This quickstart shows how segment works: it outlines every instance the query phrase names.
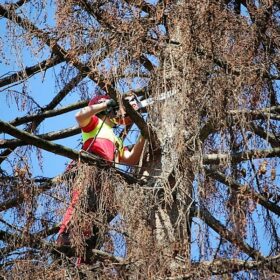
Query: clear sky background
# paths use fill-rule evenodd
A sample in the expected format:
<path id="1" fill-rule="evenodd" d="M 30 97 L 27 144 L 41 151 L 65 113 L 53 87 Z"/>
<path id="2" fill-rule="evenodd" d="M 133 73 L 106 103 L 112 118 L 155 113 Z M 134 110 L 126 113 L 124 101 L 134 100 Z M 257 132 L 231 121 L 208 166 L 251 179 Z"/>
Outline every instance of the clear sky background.
<path id="1" fill-rule="evenodd" d="M 36 102 L 42 106 L 47 105 L 62 87 L 56 86 L 55 87 L 57 76 L 63 63 L 42 73 L 38 73 L 28 80 L 26 89 L 30 95 Z M 28 47 L 24 47 L 22 57 L 18 56 L 15 46 L 5 39 L 6 43 L 3 47 L 3 51 L 7 57 L 7 61 L 0 60 L 0 79 L 20 70 L 19 64 L 29 67 L 36 64 L 44 59 L 49 57 L 50 53 L 47 46 L 44 53 L 45 57 L 36 57 Z M 17 117 L 24 116 L 29 113 L 28 108 L 19 108 L 16 104 L 14 96 L 22 96 L 23 89 L 22 84 L 18 86 L 1 90 L 0 95 L 0 118 L 5 121 L 10 121 Z M 35 155 L 33 155 L 33 168 L 34 174 L 39 176 L 43 175 L 52 177 L 63 171 L 67 162 L 70 162 L 67 158 L 52 154 L 46 151 L 42 151 L 44 162 L 43 170 L 40 169 Z M 39 126 L 39 134 L 63 129 L 77 125 L 74 116 L 76 111 L 72 111 L 62 116 L 58 116 L 47 119 Z M 59 140 L 55 142 L 74 149 L 78 149 L 81 137 L 80 134 L 63 140 Z M 72 92 L 65 98 L 57 108 L 71 104 L 80 100 L 80 98 L 77 92 Z M 7 34 L 7 21 L 4 19 L 0 19 L 0 37 L 6 38 Z M 48 24 L 52 24 L 54 17 L 54 11 L 53 7 L 48 7 Z M 5 140 L 11 137 L 8 135 L 4 135 Z M 6 1 L 0 1 L 1 5 Z M 7 95 L 9 100 L 7 105 Z M 2 163 L 7 166 L 6 162 Z M 1 133 L 1 138 L 4 136 Z M 20 126 L 22 129 L 24 126 Z"/>

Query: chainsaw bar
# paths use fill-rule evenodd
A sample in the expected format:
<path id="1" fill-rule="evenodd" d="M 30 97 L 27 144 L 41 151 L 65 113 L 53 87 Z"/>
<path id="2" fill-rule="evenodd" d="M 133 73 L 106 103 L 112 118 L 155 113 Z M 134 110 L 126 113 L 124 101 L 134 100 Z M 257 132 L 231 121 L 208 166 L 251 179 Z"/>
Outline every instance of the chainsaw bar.
<path id="1" fill-rule="evenodd" d="M 171 90 L 163 93 L 156 97 L 150 97 L 146 99 L 142 100 L 139 100 L 139 98 L 135 97 L 131 100 L 129 102 L 132 107 L 136 110 L 138 110 L 149 106 L 156 102 L 161 101 L 163 101 L 177 94 L 179 92 L 175 90 Z"/>

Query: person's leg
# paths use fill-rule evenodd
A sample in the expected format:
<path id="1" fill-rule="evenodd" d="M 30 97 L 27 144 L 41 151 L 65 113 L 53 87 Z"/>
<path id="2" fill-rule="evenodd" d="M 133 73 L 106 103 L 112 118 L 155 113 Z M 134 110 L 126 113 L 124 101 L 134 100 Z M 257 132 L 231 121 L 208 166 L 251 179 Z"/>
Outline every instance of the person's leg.
<path id="1" fill-rule="evenodd" d="M 69 234 L 69 224 L 71 220 L 75 209 L 75 205 L 77 204 L 80 194 L 80 191 L 76 190 L 74 190 L 72 195 L 72 199 L 70 204 L 66 211 L 58 233 L 57 245 L 59 246 L 63 246 L 70 245 Z"/>

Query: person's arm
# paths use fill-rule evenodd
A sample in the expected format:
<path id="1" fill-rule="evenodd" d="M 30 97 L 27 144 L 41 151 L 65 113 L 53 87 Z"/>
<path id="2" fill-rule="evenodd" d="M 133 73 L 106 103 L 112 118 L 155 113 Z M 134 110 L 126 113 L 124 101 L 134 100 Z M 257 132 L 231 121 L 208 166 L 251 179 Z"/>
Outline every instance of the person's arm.
<path id="1" fill-rule="evenodd" d="M 92 116 L 97 114 L 105 110 L 110 107 L 112 107 L 112 103 L 116 104 L 115 100 L 109 99 L 99 104 L 90 105 L 83 108 L 77 113 L 76 113 L 75 117 L 78 123 L 81 128 L 86 126 L 88 125 L 90 121 Z"/>
<path id="2" fill-rule="evenodd" d="M 120 159 L 120 163 L 122 163 L 130 165 L 134 165 L 138 164 L 139 161 L 144 147 L 145 141 L 145 139 L 142 135 L 134 146 L 131 151 L 127 150 L 125 150 L 123 155 Z"/>

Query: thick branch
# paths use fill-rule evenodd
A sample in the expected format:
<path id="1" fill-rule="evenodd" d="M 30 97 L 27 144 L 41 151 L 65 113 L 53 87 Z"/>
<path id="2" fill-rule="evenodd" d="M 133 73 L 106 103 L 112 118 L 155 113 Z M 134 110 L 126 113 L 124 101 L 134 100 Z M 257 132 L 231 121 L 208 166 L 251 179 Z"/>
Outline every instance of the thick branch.
<path id="1" fill-rule="evenodd" d="M 278 147 L 276 148 L 261 150 L 254 150 L 235 153 L 229 154 L 210 154 L 203 156 L 203 163 L 206 164 L 219 164 L 223 162 L 227 162 L 238 163 L 244 161 L 246 161 L 252 159 L 263 158 L 267 158 L 276 157 L 280 155 L 280 148 Z"/>
<path id="2" fill-rule="evenodd" d="M 86 106 L 88 102 L 88 100 L 84 101 L 81 101 L 74 104 L 57 109 L 51 110 L 47 110 L 41 113 L 32 115 L 27 115 L 23 117 L 14 119 L 13 121 L 9 122 L 12 125 L 16 126 L 32 121 L 37 121 L 56 116 L 75 110 L 82 108 Z"/>
<path id="3" fill-rule="evenodd" d="M 80 133 L 80 128 L 76 126 L 74 127 L 73 127 L 57 131 L 38 135 L 37 136 L 45 140 L 51 140 L 49 141 L 55 140 L 62 139 L 76 135 Z M 17 147 L 27 145 L 29 144 L 19 139 L 12 139 L 10 140 L 4 140 L 0 142 L 0 148 L 7 148 L 14 149 Z"/>
<path id="4" fill-rule="evenodd" d="M 33 24 L 27 20 L 23 19 L 15 14 L 13 11 L 9 11 L 5 9 L 1 4 L 0 6 L 0 15 L 1 15 L 14 22 L 21 26 L 23 28 L 27 30 L 32 34 L 33 34 L 51 48 L 52 52 L 58 56 L 65 59 L 67 62 L 71 63 L 84 75 L 89 75 L 87 76 L 101 87 L 99 88 L 105 89 L 110 96 L 116 100 L 117 100 L 117 95 L 115 90 L 109 82 L 104 80 L 100 77 L 97 81 L 95 75 L 98 76 L 98 74 L 92 71 L 92 69 L 78 60 L 78 58 L 68 53 L 63 48 L 58 45 L 57 41 L 48 37 L 48 35 L 39 29 Z M 132 113 L 128 108 L 128 114 L 132 119 L 138 126 L 143 134 L 143 135 L 148 136 L 148 129 L 147 125 L 141 118 L 137 113 Z M 87 1 L 82 1 L 83 3 Z"/>
<path id="5" fill-rule="evenodd" d="M 94 256 L 92 256 L 96 259 L 103 260 L 101 261 L 107 260 L 108 262 L 108 260 L 115 263 L 121 263 L 123 260 L 123 258 L 117 257 L 113 255 L 103 251 L 95 249 L 93 249 L 92 252 Z"/>
<path id="6" fill-rule="evenodd" d="M 255 270 L 266 269 L 271 271 L 274 273 L 280 273 L 280 269 L 279 265 L 280 259 L 280 255 L 277 255 L 273 257 L 267 257 L 262 260 L 258 261 L 247 261 L 236 259 L 219 259 L 209 262 L 196 262 L 198 263 L 193 262 L 191 266 L 191 270 L 194 271 L 189 273 L 178 276 L 166 278 L 169 280 L 181 280 L 194 279 L 197 277 L 210 274 L 211 275 L 219 275 L 226 274 L 243 271 Z"/>
<path id="7" fill-rule="evenodd" d="M 85 153 L 80 153 L 76 151 L 61 145 L 53 143 L 49 141 L 42 139 L 39 137 L 31 134 L 27 132 L 16 128 L 8 123 L 1 120 L 0 121 L 1 132 L 7 133 L 15 137 L 24 141 L 29 144 L 53 153 L 75 160 L 81 159 L 85 160 L 85 162 L 93 164 L 97 162 L 97 158 L 96 156 Z"/>
<path id="8" fill-rule="evenodd" d="M 279 119 L 280 115 L 280 106 L 271 106 L 271 107 L 253 110 L 232 110 L 228 112 L 234 117 L 235 116 L 240 116 L 240 115 L 244 116 L 249 120 L 254 119 L 252 120 L 265 119 Z"/>
<path id="9" fill-rule="evenodd" d="M 84 78 L 84 74 L 79 74 L 75 77 L 67 84 L 64 87 L 53 99 L 46 107 L 41 110 L 41 115 L 33 119 L 23 118 L 15 119 L 12 123 L 13 125 L 16 124 L 18 125 L 29 121 L 33 121 L 33 122 L 30 128 L 31 129 L 35 130 L 43 120 L 42 113 L 45 113 L 44 112 L 52 109 L 59 104 L 66 95 Z M 13 149 L 8 149 L 1 153 L 0 158 L 0 163 L 4 161 L 13 151 Z M 51 112 L 48 113 L 51 114 L 47 116 L 52 116 Z"/>
<path id="10" fill-rule="evenodd" d="M 86 163 L 96 165 L 100 167 L 107 167 L 108 169 L 110 163 L 102 158 L 99 157 L 93 154 L 90 154 L 84 151 L 78 152 L 74 150 L 58 144 L 53 143 L 49 141 L 42 139 L 39 137 L 31 134 L 25 131 L 18 129 L 6 122 L 0 120 L 0 125 L 1 129 L 0 132 L 8 133 L 8 134 L 24 141 L 29 144 L 37 147 L 58 155 L 64 156 L 73 160 L 81 160 Z M 131 176 L 120 171 L 117 173 L 121 174 L 124 179 L 129 183 L 135 183 L 137 180 Z"/>
<path id="11" fill-rule="evenodd" d="M 279 137 L 276 137 L 272 134 L 267 131 L 266 131 L 261 127 L 254 124 L 252 124 L 252 126 L 254 133 L 270 143 L 273 148 L 279 147 L 280 145 Z"/>
<path id="12" fill-rule="evenodd" d="M 266 120 L 271 119 L 276 120 L 280 120 L 280 106 L 273 106 L 271 107 L 254 110 L 232 110 L 227 113 L 234 118 L 231 120 L 235 120 L 239 121 L 241 116 L 246 117 L 247 121 L 256 120 Z M 199 136 L 201 141 L 204 142 L 210 134 L 216 132 L 218 129 L 218 125 L 216 121 L 217 120 L 213 120 L 209 119 L 205 125 L 201 128 Z"/>
<path id="13" fill-rule="evenodd" d="M 134 110 L 127 100 L 124 100 L 123 103 L 125 107 L 127 113 L 133 120 L 137 125 L 141 131 L 142 135 L 147 138 L 149 137 L 149 129 L 146 123 L 142 117 L 138 112 Z"/>
<path id="14" fill-rule="evenodd" d="M 33 234 L 31 239 L 34 240 L 34 239 L 36 240 L 44 238 L 49 236 L 58 232 L 59 228 L 59 226 L 54 226 L 54 227 L 42 229 L 42 230 Z"/>
<path id="15" fill-rule="evenodd" d="M 140 57 L 140 61 L 145 68 L 150 71 L 153 71 L 154 70 L 154 66 L 150 60 L 144 55 L 141 55 Z"/>

